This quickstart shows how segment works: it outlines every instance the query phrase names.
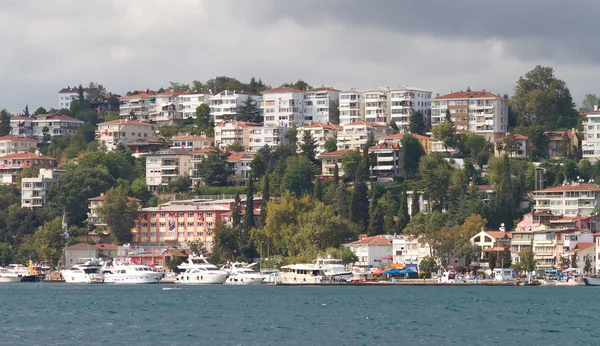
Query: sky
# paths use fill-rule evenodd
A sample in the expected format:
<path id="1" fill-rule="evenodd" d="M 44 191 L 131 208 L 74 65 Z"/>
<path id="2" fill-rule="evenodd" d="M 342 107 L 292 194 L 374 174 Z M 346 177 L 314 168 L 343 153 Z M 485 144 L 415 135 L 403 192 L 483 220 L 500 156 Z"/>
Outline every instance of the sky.
<path id="1" fill-rule="evenodd" d="M 363 89 L 409 85 L 442 94 L 467 88 L 511 95 L 517 79 L 537 65 L 552 66 L 557 77 L 566 81 L 575 102 L 579 104 L 586 93 L 600 93 L 595 83 L 600 71 L 596 25 L 600 1 L 565 0 L 432 0 L 428 1 L 402 0 L 211 0 L 1 0 L 0 5 L 0 107 L 18 113 L 28 104 L 30 109 L 58 107 L 58 90 L 64 87 L 98 82 L 114 93 L 124 93 L 128 90 L 167 87 L 171 81 L 185 83 L 226 75 L 246 82 L 254 75 L 273 87 L 302 78 L 312 86 L 330 86 L 343 90 L 351 88 Z"/>

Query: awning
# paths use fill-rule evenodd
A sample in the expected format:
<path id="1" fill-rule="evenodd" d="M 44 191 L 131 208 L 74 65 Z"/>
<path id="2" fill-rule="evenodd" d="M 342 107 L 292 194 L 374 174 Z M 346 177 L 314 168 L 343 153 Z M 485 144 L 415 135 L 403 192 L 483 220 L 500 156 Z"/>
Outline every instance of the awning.
<path id="1" fill-rule="evenodd" d="M 384 260 L 392 260 L 393 258 L 393 256 L 385 256 L 380 259 Z"/>

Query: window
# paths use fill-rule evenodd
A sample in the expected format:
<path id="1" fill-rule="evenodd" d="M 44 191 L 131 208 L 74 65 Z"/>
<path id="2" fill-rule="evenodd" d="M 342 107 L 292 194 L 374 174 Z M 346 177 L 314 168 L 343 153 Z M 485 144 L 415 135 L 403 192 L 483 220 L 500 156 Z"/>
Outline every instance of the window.
<path id="1" fill-rule="evenodd" d="M 160 226 L 161 228 L 165 227 L 165 222 L 160 222 Z"/>

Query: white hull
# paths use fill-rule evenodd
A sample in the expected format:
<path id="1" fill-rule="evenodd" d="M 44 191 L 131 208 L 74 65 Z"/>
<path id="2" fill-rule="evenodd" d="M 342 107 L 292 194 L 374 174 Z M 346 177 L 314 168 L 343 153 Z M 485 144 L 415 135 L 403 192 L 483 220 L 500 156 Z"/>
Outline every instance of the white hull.
<path id="1" fill-rule="evenodd" d="M 183 284 L 193 285 L 212 284 L 222 284 L 226 281 L 228 276 L 226 273 L 222 274 L 212 273 L 183 273 L 177 276 L 176 283 Z"/>
<path id="2" fill-rule="evenodd" d="M 320 284 L 323 280 L 324 277 L 320 276 L 315 276 L 298 274 L 282 272 L 278 274 L 277 283 L 286 284 L 305 284 L 309 285 L 314 284 Z"/>
<path id="3" fill-rule="evenodd" d="M 600 278 L 595 277 L 597 278 L 588 277 L 590 278 L 585 278 L 583 279 L 586 286 L 600 286 Z"/>
<path id="4" fill-rule="evenodd" d="M 18 276 L 0 276 L 0 283 L 6 283 L 17 282 L 21 282 L 22 277 Z"/>
<path id="5" fill-rule="evenodd" d="M 245 274 L 239 275 L 233 274 L 235 275 L 230 276 L 224 283 L 224 284 L 229 285 L 256 285 L 263 284 L 265 279 L 264 275 L 257 274 L 243 275 Z"/>
<path id="6" fill-rule="evenodd" d="M 101 274 L 97 274 L 75 273 L 69 270 L 61 271 L 61 275 L 62 275 L 66 283 L 82 283 L 86 284 L 95 283 L 102 283 L 104 280 Z"/>
<path id="7" fill-rule="evenodd" d="M 155 272 L 146 272 L 140 275 L 130 274 L 104 274 L 104 283 L 123 284 L 155 284 L 159 282 L 162 278 L 162 274 Z"/>

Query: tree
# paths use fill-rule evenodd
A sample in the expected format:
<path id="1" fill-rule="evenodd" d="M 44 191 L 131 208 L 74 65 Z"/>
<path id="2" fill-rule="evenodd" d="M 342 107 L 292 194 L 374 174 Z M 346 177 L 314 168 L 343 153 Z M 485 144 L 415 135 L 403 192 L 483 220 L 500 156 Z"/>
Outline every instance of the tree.
<path id="1" fill-rule="evenodd" d="M 12 263 L 13 253 L 13 251 L 9 243 L 0 242 L 0 266 L 7 266 Z"/>
<path id="2" fill-rule="evenodd" d="M 469 132 L 466 136 L 465 146 L 468 151 L 468 153 L 475 164 L 479 165 L 481 170 L 485 163 L 486 164 L 492 152 L 493 147 L 486 139 L 485 137 L 477 135 Z M 511 151 L 514 152 L 515 148 Z"/>
<path id="3" fill-rule="evenodd" d="M 422 157 L 419 166 L 419 172 L 417 185 L 423 193 L 425 198 L 428 199 L 432 210 L 440 211 L 441 212 L 444 207 L 444 203 L 447 195 L 447 191 L 449 186 L 451 173 L 451 168 L 449 165 L 441 156 L 434 153 L 432 155 Z"/>
<path id="4" fill-rule="evenodd" d="M 242 216 L 241 209 L 241 203 L 239 193 L 236 193 L 234 200 L 234 203 L 232 207 L 232 223 L 233 227 L 238 227 L 241 223 Z"/>
<path id="5" fill-rule="evenodd" d="M 285 138 L 288 140 L 289 146 L 293 148 L 295 153 L 295 150 L 296 152 L 298 137 L 297 139 L 298 132 L 297 128 L 293 127 L 291 127 L 285 135 Z"/>
<path id="6" fill-rule="evenodd" d="M 87 99 L 89 102 L 93 102 L 98 100 L 100 96 L 105 95 L 107 92 L 104 86 L 101 84 L 93 82 L 90 82 L 90 83 L 86 90 L 86 94 Z"/>
<path id="7" fill-rule="evenodd" d="M 134 226 L 137 218 L 137 212 L 138 206 L 136 201 L 128 197 L 123 189 L 113 188 L 107 191 L 101 208 L 100 215 L 101 220 L 106 224 L 110 231 L 114 244 L 120 245 L 131 242 L 131 230 Z"/>
<path id="8" fill-rule="evenodd" d="M 323 193 L 324 195 L 323 187 L 323 183 L 322 181 L 318 176 L 315 180 L 313 192 L 313 196 L 312 194 L 313 199 L 320 200 L 318 201 L 323 201 Z"/>
<path id="9" fill-rule="evenodd" d="M 578 260 L 576 252 L 572 257 L 571 260 L 571 267 L 574 268 L 578 268 Z"/>
<path id="10" fill-rule="evenodd" d="M 200 175 L 205 185 L 210 186 L 223 186 L 227 185 L 229 175 L 231 174 L 227 160 L 228 155 L 215 147 L 199 165 Z"/>
<path id="11" fill-rule="evenodd" d="M 511 252 L 509 247 L 505 246 L 500 258 L 499 261 L 503 269 L 504 268 L 510 268 L 512 265 L 512 261 Z"/>
<path id="12" fill-rule="evenodd" d="M 344 171 L 344 181 L 353 181 L 355 178 L 355 174 L 357 170 L 357 166 L 361 161 L 361 153 L 357 150 L 349 151 L 349 152 L 341 156 L 342 164 Z"/>
<path id="13" fill-rule="evenodd" d="M 333 124 L 339 125 L 340 121 L 339 102 L 338 100 L 330 100 L 329 105 L 329 121 Z"/>
<path id="14" fill-rule="evenodd" d="M 337 163 L 336 163 L 334 167 L 334 171 L 333 174 L 334 182 L 336 185 L 338 184 L 340 179 L 339 174 L 339 169 Z"/>
<path id="15" fill-rule="evenodd" d="M 369 213 L 368 188 L 365 182 L 364 165 L 362 164 L 365 160 L 364 156 L 363 158 L 356 167 L 355 180 L 354 178 L 351 208 L 351 220 L 364 228 L 369 224 Z"/>
<path id="16" fill-rule="evenodd" d="M 402 188 L 400 196 L 400 206 L 398 212 L 397 228 L 401 233 L 406 227 L 410 221 L 410 216 L 408 210 L 408 198 L 406 192 L 406 188 L 404 184 L 402 184 Z M 416 210 L 415 214 L 418 213 L 418 204 Z M 416 196 L 416 191 L 412 194 Z"/>
<path id="17" fill-rule="evenodd" d="M 341 218 L 345 220 L 349 219 L 348 195 L 345 184 L 341 183 L 342 184 L 337 184 L 335 195 L 334 206 L 335 214 Z"/>
<path id="18" fill-rule="evenodd" d="M 35 246 L 37 247 L 37 252 L 40 258 L 41 259 L 47 261 L 51 267 L 55 267 L 62 256 L 62 252 L 65 246 L 66 242 L 62 225 L 62 221 L 60 217 L 57 217 L 47 222 L 36 231 L 33 237 Z"/>
<path id="19" fill-rule="evenodd" d="M 285 171 L 281 180 L 281 189 L 289 190 L 295 193 L 297 197 L 313 189 L 312 179 L 315 173 L 313 164 L 309 160 L 307 157 L 301 156 L 296 157 L 288 157 L 285 161 L 286 164 Z"/>
<path id="20" fill-rule="evenodd" d="M 496 252 L 492 251 L 489 253 L 488 260 L 489 269 L 493 271 L 496 268 L 497 264 L 497 256 Z"/>
<path id="21" fill-rule="evenodd" d="M 39 109 L 38 107 L 34 113 L 34 115 L 47 114 L 47 110 L 43 107 L 39 107 Z"/>
<path id="22" fill-rule="evenodd" d="M 417 175 L 419 167 L 419 163 L 422 157 L 425 156 L 425 152 L 421 144 L 418 139 L 413 136 L 409 134 L 405 134 L 401 139 L 401 143 L 403 150 L 403 166 L 404 178 L 413 177 Z"/>
<path id="23" fill-rule="evenodd" d="M 600 98 L 599 98 L 594 94 L 586 94 L 579 109 L 579 111 L 584 112 L 590 112 L 594 111 L 596 106 L 597 107 L 600 103 Z"/>
<path id="24" fill-rule="evenodd" d="M 593 173 L 593 167 L 589 160 L 585 159 L 581 159 L 577 165 L 577 170 L 581 179 L 588 180 L 594 178 Z"/>
<path id="25" fill-rule="evenodd" d="M 410 216 L 412 217 L 419 213 L 420 211 L 419 194 L 417 190 L 415 189 L 413 189 L 411 197 L 411 211 Z"/>
<path id="26" fill-rule="evenodd" d="M 11 133 L 10 118 L 9 114 L 8 113 L 5 109 L 1 109 L 3 110 L 0 110 L 0 136 L 5 136 Z"/>
<path id="27" fill-rule="evenodd" d="M 509 105 L 516 115 L 520 125 L 543 125 L 548 128 L 575 127 L 577 120 L 577 113 L 574 108 L 574 104 L 569 90 L 564 81 L 555 77 L 553 68 L 537 65 L 535 68 L 519 78 L 514 89 L 514 96 L 509 100 Z"/>
<path id="28" fill-rule="evenodd" d="M 385 210 L 384 215 L 384 224 L 383 226 L 385 234 L 394 234 L 397 230 L 394 219 L 398 211 L 398 206 L 396 202 L 392 196 L 391 192 L 386 192 L 382 201 Z M 406 194 L 404 197 L 406 198 Z"/>
<path id="29" fill-rule="evenodd" d="M 318 161 L 316 160 L 316 156 L 318 147 L 318 143 L 316 139 L 315 139 L 310 131 L 304 131 L 302 135 L 302 141 L 300 145 L 300 150 L 313 164 L 317 165 Z"/>
<path id="30" fill-rule="evenodd" d="M 254 180 L 252 173 L 249 174 L 246 192 L 246 201 L 244 219 L 243 224 L 246 231 L 248 232 L 255 227 L 254 212 L 254 184 L 253 180 Z"/>
<path id="31" fill-rule="evenodd" d="M 324 145 L 325 152 L 332 152 L 337 150 L 337 138 L 334 136 L 330 137 L 328 137 Z"/>
<path id="32" fill-rule="evenodd" d="M 452 122 L 446 119 L 444 122 L 436 124 L 432 127 L 432 131 L 434 139 L 443 143 L 445 149 L 452 148 L 456 145 L 456 131 Z"/>
<path id="33" fill-rule="evenodd" d="M 190 91 L 190 86 L 187 84 L 180 83 L 176 82 L 170 82 L 170 85 L 169 90 L 176 92 L 186 92 Z"/>
<path id="34" fill-rule="evenodd" d="M 254 99 L 249 95 L 236 110 L 236 119 L 234 120 L 248 121 L 256 123 L 262 123 L 263 118 L 261 114 L 261 110 L 259 108 L 255 99 Z"/>
<path id="35" fill-rule="evenodd" d="M 395 121 L 391 120 L 389 124 L 392 130 L 392 133 L 395 134 L 399 133 L 400 132 L 400 128 L 398 126 Z"/>
<path id="36" fill-rule="evenodd" d="M 433 273 L 438 271 L 439 267 L 435 259 L 435 257 L 431 256 L 425 256 L 421 261 L 419 264 L 418 268 L 419 272 Z"/>
<path id="37" fill-rule="evenodd" d="M 520 261 L 523 270 L 530 272 L 534 271 L 536 268 L 536 263 L 533 251 L 533 242 L 531 242 L 531 245 L 524 250 L 519 253 Z"/>
<path id="38" fill-rule="evenodd" d="M 205 255 L 207 252 L 202 241 L 198 240 L 194 241 L 189 241 L 187 242 L 188 248 L 193 254 L 197 256 L 201 255 Z"/>
<path id="39" fill-rule="evenodd" d="M 261 207 L 260 222 L 262 226 L 264 226 L 266 222 L 267 212 L 267 205 L 270 199 L 270 191 L 269 178 L 268 174 L 264 176 L 262 186 L 263 186 L 261 203 Z"/>
<path id="40" fill-rule="evenodd" d="M 235 141 L 227 146 L 227 150 L 229 151 L 236 152 L 242 152 L 246 150 L 246 149 L 241 142 L 237 141 Z"/>
<path id="41" fill-rule="evenodd" d="M 369 211 L 369 223 L 367 231 L 368 236 L 372 236 L 379 235 L 384 233 L 384 212 L 380 204 L 376 193 L 374 193 L 370 206 Z"/>
<path id="42" fill-rule="evenodd" d="M 583 272 L 586 273 L 592 273 L 592 267 L 591 260 L 589 255 L 586 255 L 584 259 L 584 265 Z"/>
<path id="43" fill-rule="evenodd" d="M 208 133 L 210 132 L 211 120 L 212 118 L 210 114 L 210 108 L 208 104 L 204 103 L 196 107 L 196 117 L 195 122 L 197 127 L 203 132 Z"/>
<path id="44" fill-rule="evenodd" d="M 26 104 L 25 109 L 23 111 L 23 115 L 26 117 L 30 117 L 31 115 L 29 109 L 28 104 Z"/>
<path id="45" fill-rule="evenodd" d="M 425 118 L 422 112 L 417 110 L 411 113 L 409 121 L 410 122 L 409 129 L 410 133 L 424 135 L 426 127 Z"/>

